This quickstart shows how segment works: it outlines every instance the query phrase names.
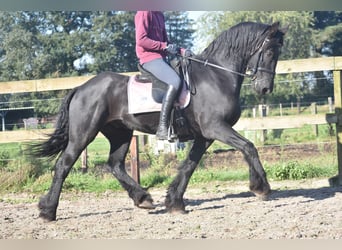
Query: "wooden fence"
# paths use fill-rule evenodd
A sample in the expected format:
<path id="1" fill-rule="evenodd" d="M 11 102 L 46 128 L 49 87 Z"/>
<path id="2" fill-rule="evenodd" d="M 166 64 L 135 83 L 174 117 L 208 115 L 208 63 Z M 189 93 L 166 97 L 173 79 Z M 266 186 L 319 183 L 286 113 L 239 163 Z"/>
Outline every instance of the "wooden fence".
<path id="1" fill-rule="evenodd" d="M 282 74 L 319 71 L 333 71 L 334 83 L 335 114 L 323 115 L 312 115 L 290 116 L 277 117 L 249 118 L 240 119 L 234 127 L 237 131 L 248 130 L 261 130 L 270 129 L 293 128 L 300 127 L 306 124 L 317 125 L 317 124 L 336 123 L 338 166 L 338 175 L 330 179 L 331 183 L 337 183 L 342 186 L 342 86 L 341 88 L 342 77 L 341 73 L 342 67 L 342 57 L 326 57 L 324 58 L 317 58 L 303 59 L 284 61 L 279 61 L 276 70 L 276 74 Z M 4 82 L 0 83 L 0 94 L 47 91 L 54 90 L 70 89 L 82 84 L 93 76 L 83 76 L 79 77 L 72 77 L 49 79 L 8 82 Z M 43 139 L 45 134 L 50 131 L 44 130 L 30 130 L 26 131 L 14 131 L 0 132 L 0 143 L 18 141 L 34 140 Z M 137 72 L 123 73 L 129 76 Z M 137 146 L 137 143 L 134 142 L 131 144 Z M 136 151 L 136 149 L 131 148 L 131 151 Z M 132 158 L 137 159 L 137 157 Z"/>
<path id="2" fill-rule="evenodd" d="M 251 118 L 241 118 L 238 122 L 233 128 L 238 131 L 261 130 L 282 129 L 299 128 L 305 125 L 314 125 L 327 124 L 326 115 L 320 114 L 314 115 L 304 115 L 282 116 L 263 117 Z M 32 130 L 26 130 L 4 131 L 0 132 L 0 143 L 19 142 L 31 141 L 38 140 L 46 139 L 46 135 L 54 131 L 51 129 L 36 129 Z M 99 133 L 98 137 L 103 137 L 103 135 Z"/>

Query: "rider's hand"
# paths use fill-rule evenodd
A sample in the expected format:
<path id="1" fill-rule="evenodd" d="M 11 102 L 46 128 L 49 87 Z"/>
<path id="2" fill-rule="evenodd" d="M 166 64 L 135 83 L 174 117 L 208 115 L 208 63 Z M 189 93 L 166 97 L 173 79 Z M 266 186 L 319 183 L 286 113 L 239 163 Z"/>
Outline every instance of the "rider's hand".
<path id="1" fill-rule="evenodd" d="M 165 47 L 165 51 L 169 53 L 169 54 L 176 55 L 180 53 L 180 48 L 174 44 L 168 44 L 166 48 Z"/>
<path id="2" fill-rule="evenodd" d="M 190 49 L 186 49 L 182 48 L 180 50 L 180 55 L 184 57 L 190 57 L 194 56 L 194 54 Z"/>

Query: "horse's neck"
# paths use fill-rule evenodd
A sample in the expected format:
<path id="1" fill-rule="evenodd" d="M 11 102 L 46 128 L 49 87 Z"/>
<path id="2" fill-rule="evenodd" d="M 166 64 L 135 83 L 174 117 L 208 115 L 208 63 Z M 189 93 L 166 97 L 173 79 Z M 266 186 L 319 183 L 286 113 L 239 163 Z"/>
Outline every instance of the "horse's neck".
<path id="1" fill-rule="evenodd" d="M 223 67 L 229 68 L 242 73 L 245 71 L 249 60 L 255 48 L 254 48 L 257 41 L 251 42 L 245 44 L 241 44 L 237 45 L 238 44 L 225 43 L 227 44 L 221 43 L 213 43 L 206 48 L 200 55 L 204 60 L 208 60 L 208 62 L 212 62 L 218 64 Z M 240 49 L 243 47 L 245 49 Z"/>
<path id="2" fill-rule="evenodd" d="M 201 55 L 198 57 L 202 59 L 202 60 L 219 66 L 236 72 L 243 73 L 245 72 L 247 65 L 248 59 L 237 53 L 232 53 L 228 55 L 222 53 L 222 54 L 218 55 L 216 54 L 212 55 L 208 54 Z"/>
<path id="3" fill-rule="evenodd" d="M 243 56 L 238 53 L 232 53 L 229 55 L 223 54 L 225 53 L 220 53 L 220 55 L 216 54 L 212 55 L 204 53 L 205 54 L 199 54 L 197 58 L 204 61 L 207 61 L 208 63 L 212 63 L 229 70 L 229 71 L 221 70 L 217 71 L 218 77 L 222 79 L 230 79 L 229 83 L 225 82 L 226 83 L 218 83 L 221 84 L 228 84 L 231 86 L 228 88 L 224 88 L 237 98 L 239 98 L 242 84 L 243 82 L 243 77 L 240 75 L 228 71 L 240 72 L 238 73 L 245 73 L 247 65 L 248 60 L 244 58 L 247 56 Z M 222 76 L 226 74 L 228 76 Z"/>

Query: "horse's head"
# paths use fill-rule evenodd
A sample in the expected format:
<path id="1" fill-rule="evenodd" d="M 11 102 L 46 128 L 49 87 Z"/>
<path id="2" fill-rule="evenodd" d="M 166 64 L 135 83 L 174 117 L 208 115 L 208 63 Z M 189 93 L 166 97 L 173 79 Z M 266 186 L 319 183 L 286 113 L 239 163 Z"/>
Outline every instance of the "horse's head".
<path id="1" fill-rule="evenodd" d="M 283 44 L 283 38 L 288 28 L 283 29 L 279 29 L 279 22 L 276 22 L 269 27 L 267 31 L 267 35 L 259 47 L 252 53 L 247 66 L 247 70 L 251 72 L 253 85 L 255 90 L 258 94 L 264 94 L 271 93 L 273 90 L 274 79 L 276 66 L 280 52 L 280 49 Z"/>

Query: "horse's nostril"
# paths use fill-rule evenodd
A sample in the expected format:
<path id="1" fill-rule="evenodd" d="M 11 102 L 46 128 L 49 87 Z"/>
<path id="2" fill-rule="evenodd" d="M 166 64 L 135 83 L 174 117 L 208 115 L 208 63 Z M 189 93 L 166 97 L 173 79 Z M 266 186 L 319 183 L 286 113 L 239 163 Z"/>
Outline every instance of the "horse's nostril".
<path id="1" fill-rule="evenodd" d="M 270 92 L 268 88 L 263 88 L 262 90 L 262 94 L 268 94 Z"/>

